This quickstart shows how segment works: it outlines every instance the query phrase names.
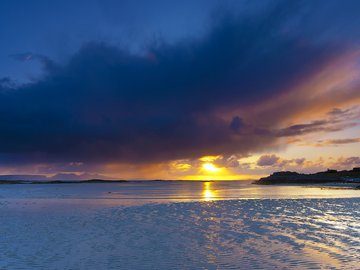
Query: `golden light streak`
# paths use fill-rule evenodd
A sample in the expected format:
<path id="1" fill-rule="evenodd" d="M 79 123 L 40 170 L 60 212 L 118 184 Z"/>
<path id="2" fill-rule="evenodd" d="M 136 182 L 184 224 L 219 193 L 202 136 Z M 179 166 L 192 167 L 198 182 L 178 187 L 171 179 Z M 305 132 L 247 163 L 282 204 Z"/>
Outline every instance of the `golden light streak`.
<path id="1" fill-rule="evenodd" d="M 199 160 L 205 162 L 210 162 L 210 163 L 221 157 L 222 156 L 204 156 L 198 159 Z"/>
<path id="2" fill-rule="evenodd" d="M 207 174 L 187 175 L 180 178 L 178 179 L 185 180 L 195 180 L 202 181 L 206 180 L 210 181 L 235 180 L 256 180 L 262 177 L 267 176 L 265 175 L 260 175 L 256 174 L 252 175 L 246 174 L 234 174 L 230 172 L 223 172 L 225 173 L 217 174 L 211 174 L 213 175 Z"/>
<path id="3" fill-rule="evenodd" d="M 212 189 L 211 187 L 212 183 L 210 182 L 205 182 L 204 185 L 204 187 L 202 195 L 202 200 L 205 201 L 210 201 L 214 199 L 215 197 L 215 193 Z"/>

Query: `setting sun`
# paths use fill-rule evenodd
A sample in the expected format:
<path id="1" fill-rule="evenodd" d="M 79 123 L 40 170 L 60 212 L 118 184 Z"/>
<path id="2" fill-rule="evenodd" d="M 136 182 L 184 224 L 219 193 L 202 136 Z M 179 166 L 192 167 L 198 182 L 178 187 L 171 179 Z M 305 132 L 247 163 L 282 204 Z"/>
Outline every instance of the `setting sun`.
<path id="1" fill-rule="evenodd" d="M 214 173 L 219 171 L 219 167 L 218 169 L 214 164 L 210 163 L 204 163 L 202 166 L 202 168 L 208 172 Z"/>

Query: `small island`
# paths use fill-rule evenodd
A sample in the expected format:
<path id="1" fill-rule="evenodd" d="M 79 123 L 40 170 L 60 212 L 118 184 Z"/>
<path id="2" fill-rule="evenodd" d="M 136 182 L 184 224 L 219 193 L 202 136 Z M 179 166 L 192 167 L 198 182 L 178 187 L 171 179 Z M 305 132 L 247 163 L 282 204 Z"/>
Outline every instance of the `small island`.
<path id="1" fill-rule="evenodd" d="M 288 171 L 276 172 L 267 177 L 262 178 L 254 182 L 254 184 L 265 185 L 291 184 L 313 184 L 336 183 L 352 183 L 350 184 L 359 183 L 360 185 L 360 166 L 351 170 L 345 170 L 341 171 L 333 170 L 328 169 L 327 171 L 310 174 L 306 174 Z"/>

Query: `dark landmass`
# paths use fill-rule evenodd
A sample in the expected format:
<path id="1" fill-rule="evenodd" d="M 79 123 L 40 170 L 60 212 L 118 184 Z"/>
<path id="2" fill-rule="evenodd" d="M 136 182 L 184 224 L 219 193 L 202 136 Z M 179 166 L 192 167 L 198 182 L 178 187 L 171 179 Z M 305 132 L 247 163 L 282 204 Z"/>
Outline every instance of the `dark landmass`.
<path id="1" fill-rule="evenodd" d="M 41 181 L 21 180 L 0 180 L 0 185 L 3 184 L 74 184 L 93 183 L 116 183 L 129 182 L 126 180 L 110 180 L 94 179 L 90 179 L 88 180 L 61 180 L 45 181 Z"/>
<path id="2" fill-rule="evenodd" d="M 47 182 L 54 181 L 86 181 L 94 179 L 97 180 L 97 179 L 106 180 L 120 180 L 118 179 L 99 174 L 94 174 L 84 173 L 80 174 L 70 173 L 59 173 L 52 176 L 28 174 L 24 174 L 4 175 L 0 175 L 0 182 L 1 180 L 10 181 L 43 181 Z"/>
<path id="3" fill-rule="evenodd" d="M 144 180 L 122 180 L 124 179 L 118 180 L 99 179 L 79 180 L 30 180 L 26 178 L 23 178 L 27 180 L 14 179 L 11 178 L 7 179 L 3 179 L 0 175 L 0 185 L 3 184 L 72 184 L 95 183 L 117 183 L 130 182 L 134 183 L 155 182 L 174 182 L 172 183 L 181 182 L 196 182 L 200 183 L 209 182 L 217 182 L 214 180 L 168 180 L 164 179 Z M 236 181 L 245 181 L 243 180 L 233 180 Z M 250 180 L 245 180 L 248 181 L 252 181 Z"/>
<path id="4" fill-rule="evenodd" d="M 324 172 L 320 172 L 312 174 L 303 174 L 295 172 L 286 171 L 280 172 L 276 172 L 271 175 L 267 177 L 262 178 L 254 182 L 254 184 L 266 185 L 287 184 L 311 184 L 334 183 L 360 183 L 360 168 L 354 168 L 351 170 L 345 170 L 341 171 L 333 170 L 328 170 Z"/>

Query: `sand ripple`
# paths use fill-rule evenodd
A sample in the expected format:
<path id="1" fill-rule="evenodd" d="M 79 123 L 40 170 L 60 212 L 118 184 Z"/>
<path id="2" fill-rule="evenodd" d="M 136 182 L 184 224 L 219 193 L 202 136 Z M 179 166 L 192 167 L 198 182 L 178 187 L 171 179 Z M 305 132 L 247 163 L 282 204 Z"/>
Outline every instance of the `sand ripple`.
<path id="1" fill-rule="evenodd" d="M 132 207 L 110 208 L 93 211 L 65 211 L 60 213 L 35 211 L 31 212 L 16 212 L 10 215 L 0 206 L 1 219 L 0 228 L 0 269 L 359 269 L 360 239 L 360 223 L 359 198 L 352 199 L 313 199 L 247 200 L 156 204 Z"/>

